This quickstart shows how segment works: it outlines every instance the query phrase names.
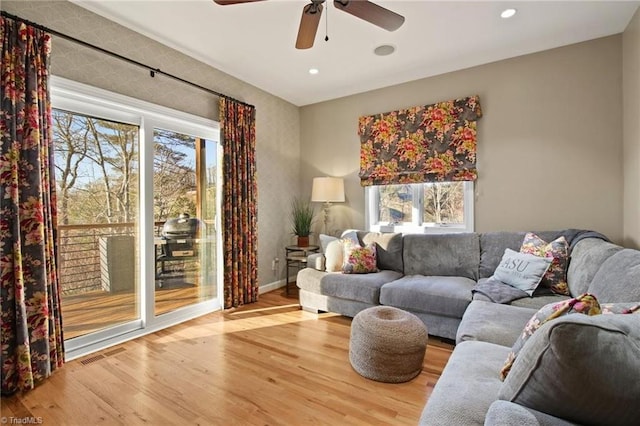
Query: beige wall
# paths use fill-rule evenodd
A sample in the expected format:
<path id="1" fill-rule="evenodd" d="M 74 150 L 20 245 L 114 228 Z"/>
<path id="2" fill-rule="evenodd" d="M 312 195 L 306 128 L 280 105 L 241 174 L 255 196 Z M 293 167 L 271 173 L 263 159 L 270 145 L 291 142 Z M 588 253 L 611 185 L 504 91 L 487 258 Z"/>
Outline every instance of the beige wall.
<path id="1" fill-rule="evenodd" d="M 624 171 L 623 237 L 625 246 L 632 247 L 640 249 L 640 8 L 635 14 L 623 35 L 623 95 L 624 117 L 624 145 L 623 149 Z"/>
<path id="2" fill-rule="evenodd" d="M 283 264 L 277 274 L 271 271 L 271 260 L 276 256 L 282 258 L 284 245 L 290 242 L 290 231 L 286 211 L 291 195 L 300 192 L 299 177 L 300 124 L 298 107 L 198 61 L 66 1 L 2 1 L 2 10 L 131 58 L 236 98 L 256 106 L 256 128 L 258 195 L 258 282 L 262 286 L 284 277 Z M 52 40 L 52 74 L 211 119 L 218 120 L 217 97 L 161 76 L 150 78 L 148 71 L 56 37 Z"/>
<path id="3" fill-rule="evenodd" d="M 618 35 L 476 67 L 301 108 L 301 165 L 302 191 L 310 191 L 311 178 L 321 175 L 345 176 L 346 203 L 333 210 L 337 227 L 364 227 L 364 194 L 357 177 L 359 165 L 359 139 L 356 133 L 359 116 L 378 113 L 476 94 L 480 95 L 484 116 L 478 123 L 478 162 L 479 178 L 476 185 L 475 231 L 583 228 L 598 230 L 619 243 L 622 238 L 622 37 Z"/>

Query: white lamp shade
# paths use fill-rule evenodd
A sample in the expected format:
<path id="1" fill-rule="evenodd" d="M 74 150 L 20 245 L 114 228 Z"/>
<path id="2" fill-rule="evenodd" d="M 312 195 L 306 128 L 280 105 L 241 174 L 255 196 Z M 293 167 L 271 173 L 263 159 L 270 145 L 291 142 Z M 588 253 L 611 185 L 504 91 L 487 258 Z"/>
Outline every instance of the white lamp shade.
<path id="1" fill-rule="evenodd" d="M 344 182 L 342 178 L 332 177 L 315 177 L 313 181 L 311 201 L 316 202 L 345 202 L 344 186 Z"/>

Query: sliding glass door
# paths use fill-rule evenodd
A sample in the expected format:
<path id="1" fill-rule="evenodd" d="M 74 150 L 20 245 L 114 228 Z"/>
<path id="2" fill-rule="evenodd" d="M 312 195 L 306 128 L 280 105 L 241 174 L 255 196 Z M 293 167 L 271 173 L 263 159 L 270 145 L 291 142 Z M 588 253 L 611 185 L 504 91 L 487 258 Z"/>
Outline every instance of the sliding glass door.
<path id="1" fill-rule="evenodd" d="M 215 297 L 217 288 L 216 271 L 217 230 L 216 221 L 217 214 L 218 144 L 214 141 L 162 129 L 154 129 L 154 173 L 153 177 L 154 191 L 154 223 L 157 231 L 154 236 L 155 256 L 155 316 Z"/>
<path id="2" fill-rule="evenodd" d="M 64 336 L 69 339 L 134 320 L 139 318 L 138 243 L 138 168 L 139 126 L 53 109 L 53 119 L 58 219 L 58 265 L 60 273 L 61 297 L 64 310 Z"/>
<path id="3" fill-rule="evenodd" d="M 58 263 L 62 292 L 63 329 L 68 359 L 156 330 L 217 309 L 221 309 L 219 251 L 220 160 L 218 123 L 54 77 L 52 93 L 59 225 Z"/>

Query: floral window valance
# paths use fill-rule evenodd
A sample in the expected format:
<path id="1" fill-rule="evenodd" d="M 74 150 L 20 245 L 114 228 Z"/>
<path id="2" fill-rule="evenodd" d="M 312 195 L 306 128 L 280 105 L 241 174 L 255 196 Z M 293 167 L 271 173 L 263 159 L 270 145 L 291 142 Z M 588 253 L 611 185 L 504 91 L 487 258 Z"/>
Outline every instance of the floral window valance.
<path id="1" fill-rule="evenodd" d="M 476 122 L 482 115 L 478 95 L 464 98 L 359 118 L 359 133 L 361 141 L 360 166 L 361 186 L 444 181 L 472 181 L 476 179 Z"/>

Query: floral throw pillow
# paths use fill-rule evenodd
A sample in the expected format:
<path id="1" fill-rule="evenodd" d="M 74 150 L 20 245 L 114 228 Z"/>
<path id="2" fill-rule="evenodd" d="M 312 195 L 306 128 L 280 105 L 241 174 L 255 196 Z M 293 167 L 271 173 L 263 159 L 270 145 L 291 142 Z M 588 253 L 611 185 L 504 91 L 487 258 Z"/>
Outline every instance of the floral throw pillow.
<path id="1" fill-rule="evenodd" d="M 570 296 L 569 289 L 567 283 L 567 271 L 569 256 L 569 246 L 564 236 L 562 236 L 553 241 L 548 243 L 533 233 L 529 232 L 525 236 L 520 252 L 553 259 L 551 265 L 545 274 L 540 285 L 551 289 L 551 291 L 557 294 Z"/>
<path id="2" fill-rule="evenodd" d="M 579 313 L 589 315 L 596 315 L 601 313 L 601 308 L 595 296 L 586 292 L 578 297 L 559 302 L 548 304 L 542 307 L 527 323 L 522 333 L 514 344 L 500 373 L 500 379 L 504 381 L 519 353 L 526 342 L 542 325 L 549 321 L 568 314 Z"/>
<path id="3" fill-rule="evenodd" d="M 351 240 L 345 239 L 343 242 L 343 250 L 344 256 L 343 261 L 342 272 L 348 274 L 357 274 L 377 272 L 377 262 L 376 249 L 374 244 L 369 245 L 362 247 Z"/>

